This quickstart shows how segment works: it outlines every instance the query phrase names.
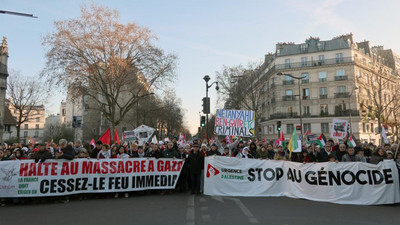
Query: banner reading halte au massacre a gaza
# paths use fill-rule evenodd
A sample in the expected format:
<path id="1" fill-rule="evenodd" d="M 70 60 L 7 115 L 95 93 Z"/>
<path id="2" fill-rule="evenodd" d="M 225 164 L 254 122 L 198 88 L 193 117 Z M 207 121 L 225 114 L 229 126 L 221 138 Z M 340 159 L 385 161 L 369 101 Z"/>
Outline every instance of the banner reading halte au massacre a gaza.
<path id="1" fill-rule="evenodd" d="M 247 137 L 254 136 L 255 130 L 255 116 L 254 111 L 240 110 L 234 110 L 218 109 L 215 121 L 215 132 L 217 135 L 230 136 L 238 136 Z"/>
<path id="2" fill-rule="evenodd" d="M 344 162 L 338 163 L 331 162 L 327 163 L 307 163 L 307 164 L 276 160 L 241 159 L 232 157 L 220 157 L 206 157 L 205 164 L 204 192 L 206 195 L 219 196 L 283 196 L 344 204 L 374 205 L 375 204 L 391 204 L 400 202 L 399 176 L 395 162 L 391 160 L 387 160 L 377 165 L 359 162 L 347 163 Z"/>
<path id="3" fill-rule="evenodd" d="M 0 197 L 28 197 L 66 195 L 82 193 L 105 192 L 122 192 L 155 189 L 171 189 L 175 188 L 183 163 L 183 160 L 163 159 L 112 159 L 104 160 L 82 159 L 77 159 L 72 161 L 56 160 L 47 160 L 42 163 L 36 163 L 32 160 L 10 161 L 6 161 L 0 162 Z"/>

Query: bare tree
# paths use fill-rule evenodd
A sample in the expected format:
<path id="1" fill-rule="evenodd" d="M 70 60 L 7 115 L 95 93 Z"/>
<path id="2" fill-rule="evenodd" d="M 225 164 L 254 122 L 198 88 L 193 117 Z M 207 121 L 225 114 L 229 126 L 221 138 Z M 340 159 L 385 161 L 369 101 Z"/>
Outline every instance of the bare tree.
<path id="1" fill-rule="evenodd" d="M 170 81 L 174 76 L 176 56 L 171 54 L 167 54 L 153 43 L 157 38 L 150 30 L 133 23 L 123 24 L 119 22 L 119 12 L 103 7 L 92 4 L 89 8 L 84 5 L 81 9 L 81 17 L 77 19 L 64 20 L 55 22 L 55 32 L 47 35 L 43 40 L 42 44 L 49 49 L 46 54 L 47 61 L 43 74 L 48 80 L 62 86 L 70 87 L 74 92 L 75 97 L 83 95 L 98 104 L 90 110 L 100 111 L 110 122 L 112 130 L 122 121 L 129 111 L 135 107 L 138 100 L 152 94 L 154 88 L 161 84 L 165 85 L 165 81 Z"/>
<path id="2" fill-rule="evenodd" d="M 264 91 L 266 83 L 264 82 L 259 82 L 260 77 L 259 68 L 260 68 L 258 64 L 249 64 L 247 68 L 240 65 L 238 66 L 228 67 L 224 66 L 222 72 L 218 72 L 216 73 L 220 88 L 219 96 L 219 100 L 225 102 L 225 108 L 230 109 L 242 109 L 254 111 L 255 115 L 255 120 L 256 126 L 255 135 L 258 136 L 258 131 L 257 126 L 261 118 L 262 112 L 262 98 Z"/>
<path id="3" fill-rule="evenodd" d="M 377 119 L 378 125 L 378 131 L 380 134 L 382 141 L 382 133 L 381 135 L 382 128 L 382 124 L 387 122 L 387 120 L 392 112 L 394 108 L 392 106 L 396 99 L 396 94 L 391 91 L 393 83 L 397 91 L 397 86 L 391 77 L 390 71 L 380 66 L 379 70 L 366 76 L 365 79 L 359 81 L 359 85 L 364 89 L 366 93 L 364 93 L 367 98 L 366 102 L 362 103 L 362 107 L 366 107 L 369 112 L 366 116 L 370 119 Z"/>
<path id="4" fill-rule="evenodd" d="M 34 118 L 35 116 L 39 115 L 38 110 L 44 107 L 42 106 L 46 101 L 48 95 L 43 83 L 38 79 L 34 77 L 25 77 L 15 70 L 11 70 L 9 78 L 7 84 L 7 96 L 9 99 L 9 103 L 15 110 L 14 115 L 16 115 L 16 119 L 17 137 L 20 141 L 20 135 L 21 125 L 29 120 Z"/>

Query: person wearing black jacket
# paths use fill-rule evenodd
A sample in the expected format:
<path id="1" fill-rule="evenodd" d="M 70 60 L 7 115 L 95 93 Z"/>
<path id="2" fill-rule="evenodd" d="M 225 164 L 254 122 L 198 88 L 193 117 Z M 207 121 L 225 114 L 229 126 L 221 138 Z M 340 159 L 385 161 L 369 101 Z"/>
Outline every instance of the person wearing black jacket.
<path id="1" fill-rule="evenodd" d="M 151 151 L 146 155 L 146 157 L 151 158 L 155 158 L 157 159 L 162 158 L 162 154 L 159 148 L 158 144 L 154 144 Z"/>
<path id="2" fill-rule="evenodd" d="M 207 156 L 211 156 L 216 155 L 220 156 L 222 154 L 218 151 L 218 147 L 214 142 L 211 146 L 210 150 L 206 153 Z"/>
<path id="3" fill-rule="evenodd" d="M 74 151 L 72 147 L 73 146 L 68 145 L 67 140 L 63 139 L 60 139 L 59 143 L 60 149 L 60 151 L 56 153 L 56 159 L 62 159 L 73 160 L 74 158 Z"/>
<path id="4" fill-rule="evenodd" d="M 47 159 L 51 159 L 53 158 L 51 153 L 48 149 L 44 149 L 46 148 L 41 144 L 38 144 L 37 149 L 38 147 L 38 151 L 32 154 L 31 159 L 34 159 L 36 163 L 37 162 L 43 162 Z"/>
<path id="5" fill-rule="evenodd" d="M 96 158 L 97 160 L 97 156 L 99 152 L 100 152 L 102 148 L 102 144 L 104 144 L 100 141 L 97 141 L 96 143 L 96 147 L 93 149 L 90 155 L 90 158 Z"/>
<path id="6" fill-rule="evenodd" d="M 198 143 L 193 145 L 193 150 L 189 155 L 185 162 L 187 162 L 189 167 L 189 173 L 191 180 L 191 194 L 200 194 L 200 182 L 201 176 L 202 166 L 204 162 L 204 157 L 199 151 L 199 147 Z"/>

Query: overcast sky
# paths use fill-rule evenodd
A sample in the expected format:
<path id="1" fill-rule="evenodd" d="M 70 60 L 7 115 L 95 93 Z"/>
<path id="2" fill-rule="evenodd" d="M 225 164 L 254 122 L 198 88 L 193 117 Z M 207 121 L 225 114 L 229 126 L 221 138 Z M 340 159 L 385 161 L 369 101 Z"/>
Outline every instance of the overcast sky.
<path id="1" fill-rule="evenodd" d="M 280 42 L 291 42 L 300 43 L 310 36 L 318 36 L 322 40 L 328 40 L 336 36 L 352 32 L 356 41 L 369 40 L 371 45 L 383 45 L 400 54 L 400 1 L 330 0 L 273 1 L 261 0 L 185 0 L 178 1 L 170 0 L 122 0 L 104 1 L 93 1 L 120 11 L 122 22 L 135 22 L 152 30 L 159 38 L 158 46 L 178 55 L 177 81 L 173 84 L 177 94 L 182 100 L 187 126 L 192 132 L 196 132 L 199 125 L 199 112 L 201 112 L 202 99 L 205 95 L 205 83 L 202 78 L 207 74 L 211 76 L 211 81 L 215 81 L 215 72 L 221 70 L 223 65 L 231 66 L 241 64 L 245 65 L 250 62 L 261 61 L 266 53 L 275 51 L 275 43 Z M 39 19 L 0 14 L 0 36 L 7 36 L 9 48 L 9 68 L 21 71 L 22 75 L 33 76 L 38 75 L 44 65 L 44 50 L 41 45 L 41 37 L 53 30 L 53 21 L 78 17 L 80 13 L 80 6 L 91 1 L 75 0 L 62 1 L 40 0 L 1 0 L 0 10 L 6 10 L 34 14 Z M 47 114 L 58 113 L 61 100 L 65 98 L 60 88 L 54 87 L 54 94 L 47 105 Z M 214 88 L 210 90 L 211 110 L 215 111 L 216 92 Z"/>

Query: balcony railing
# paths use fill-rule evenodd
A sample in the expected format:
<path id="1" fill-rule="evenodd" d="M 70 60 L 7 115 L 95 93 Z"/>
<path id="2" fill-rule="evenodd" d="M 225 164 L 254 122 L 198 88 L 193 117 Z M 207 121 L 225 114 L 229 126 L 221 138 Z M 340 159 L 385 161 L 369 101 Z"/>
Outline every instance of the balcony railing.
<path id="1" fill-rule="evenodd" d="M 300 62 L 280 64 L 276 64 L 275 67 L 277 70 L 286 69 L 290 69 L 306 67 L 314 67 L 326 65 L 339 64 L 350 63 L 354 62 L 354 59 L 351 57 L 341 57 L 343 58 L 338 58 L 324 59 L 324 61 L 317 61 L 319 60 L 314 61 Z"/>
<path id="2" fill-rule="evenodd" d="M 347 75 L 345 76 L 335 76 L 335 81 L 337 81 L 348 80 L 348 76 Z"/>
<path id="3" fill-rule="evenodd" d="M 348 98 L 349 96 L 349 92 L 338 92 L 340 93 L 335 93 L 335 98 Z"/>
<path id="4" fill-rule="evenodd" d="M 319 78 L 319 82 L 326 82 L 328 80 L 325 78 Z"/>
<path id="5" fill-rule="evenodd" d="M 294 80 L 284 80 L 283 83 L 283 85 L 290 85 L 294 84 Z"/>
<path id="6" fill-rule="evenodd" d="M 298 113 L 297 112 L 294 112 L 290 113 L 277 113 L 270 115 L 269 119 L 275 119 L 290 118 L 294 118 L 298 117 Z"/>
<path id="7" fill-rule="evenodd" d="M 327 94 L 323 95 L 320 95 L 320 99 L 327 99 Z"/>
<path id="8" fill-rule="evenodd" d="M 301 82 L 303 84 L 308 84 L 309 83 L 309 79 L 302 79 Z"/>
<path id="9" fill-rule="evenodd" d="M 302 99 L 305 100 L 309 100 L 310 98 L 310 96 L 302 96 Z"/>
<path id="10" fill-rule="evenodd" d="M 294 101 L 295 99 L 296 98 L 292 95 L 285 95 L 287 96 L 283 96 L 283 101 Z"/>

